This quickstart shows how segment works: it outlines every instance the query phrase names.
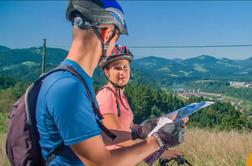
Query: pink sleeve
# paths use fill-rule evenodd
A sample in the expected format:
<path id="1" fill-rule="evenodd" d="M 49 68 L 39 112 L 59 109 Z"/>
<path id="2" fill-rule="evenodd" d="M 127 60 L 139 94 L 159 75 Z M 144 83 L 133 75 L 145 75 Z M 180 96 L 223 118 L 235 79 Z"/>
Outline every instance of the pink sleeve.
<path id="1" fill-rule="evenodd" d="M 109 90 L 105 88 L 100 91 L 99 92 L 96 96 L 97 100 L 99 105 L 100 111 L 102 115 L 110 113 L 117 115 L 116 100 L 115 96 L 114 96 L 113 92 L 112 92 Z"/>

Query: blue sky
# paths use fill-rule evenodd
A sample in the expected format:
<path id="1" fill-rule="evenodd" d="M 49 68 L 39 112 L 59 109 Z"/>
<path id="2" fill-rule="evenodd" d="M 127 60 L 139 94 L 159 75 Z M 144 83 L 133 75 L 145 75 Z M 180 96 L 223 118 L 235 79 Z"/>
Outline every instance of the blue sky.
<path id="1" fill-rule="evenodd" d="M 131 46 L 158 46 L 197 45 L 221 45 L 252 44 L 252 1 L 213 1 L 189 1 L 119 1 L 124 9 L 129 30 L 129 36 L 122 37 L 119 42 Z M 71 42 L 71 25 L 65 20 L 65 12 L 68 1 L 0 1 L 0 44 L 12 48 L 24 48 L 43 45 L 43 38 L 47 38 L 47 43 L 49 47 L 55 47 L 69 49 Z M 166 58 L 186 58 L 198 56 L 204 54 L 211 55 L 217 57 L 226 57 L 232 59 L 244 59 L 252 56 L 252 47 L 242 47 L 238 48 L 193 48 L 151 49 L 131 49 L 137 58 L 147 56 L 158 56 Z"/>

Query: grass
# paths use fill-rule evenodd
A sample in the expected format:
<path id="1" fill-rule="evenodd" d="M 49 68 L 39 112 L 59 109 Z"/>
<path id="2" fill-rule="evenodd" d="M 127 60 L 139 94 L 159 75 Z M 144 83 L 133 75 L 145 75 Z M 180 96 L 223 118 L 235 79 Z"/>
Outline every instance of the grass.
<path id="1" fill-rule="evenodd" d="M 188 129 L 185 136 L 185 140 L 183 144 L 178 147 L 178 149 L 184 152 L 187 159 L 195 166 L 245 166 L 246 160 L 252 151 L 252 133 L 241 133 L 233 131 L 229 132 L 220 132 L 210 131 L 199 129 Z M 0 166 L 9 166 L 7 158 L 5 155 L 5 140 L 6 134 L 0 133 Z M 142 163 L 137 166 L 144 166 L 147 164 Z M 158 166 L 157 162 L 155 166 Z"/>
<path id="2" fill-rule="evenodd" d="M 6 138 L 6 134 L 0 133 L 0 166 L 10 166 L 9 162 L 8 161 L 5 150 L 5 144 Z"/>
<path id="3" fill-rule="evenodd" d="M 185 139 L 184 143 L 180 145 L 177 149 L 178 149 L 184 152 L 186 159 L 195 166 L 246 166 L 246 161 L 250 153 L 252 153 L 252 133 L 241 133 L 232 131 L 230 132 L 219 132 L 209 131 L 198 129 L 189 129 L 186 133 Z M 138 166 L 145 166 L 147 165 L 142 163 Z M 158 166 L 157 162 L 155 166 Z"/>
<path id="4" fill-rule="evenodd" d="M 188 159 L 195 166 L 244 166 L 249 155 L 252 151 L 252 133 L 241 133 L 232 131 L 230 132 L 211 132 L 203 130 L 195 129 L 190 129 L 186 134 L 185 142 L 181 145 L 179 149 L 183 151 Z"/>

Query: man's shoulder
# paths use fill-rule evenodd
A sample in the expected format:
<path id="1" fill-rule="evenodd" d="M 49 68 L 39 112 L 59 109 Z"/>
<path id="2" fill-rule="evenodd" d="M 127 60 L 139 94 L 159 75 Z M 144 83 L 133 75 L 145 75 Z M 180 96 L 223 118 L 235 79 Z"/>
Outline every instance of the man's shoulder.
<path id="1" fill-rule="evenodd" d="M 70 92 L 75 91 L 75 93 L 83 93 L 83 89 L 85 92 L 85 90 L 80 81 L 80 80 L 71 73 L 67 71 L 60 71 L 53 73 L 46 77 L 43 81 L 42 87 L 41 88 L 41 92 L 42 90 L 47 97 L 48 93 L 53 93 L 54 95 L 61 94 L 64 92 L 66 93 Z"/>
<path id="2" fill-rule="evenodd" d="M 68 109 L 69 106 L 73 105 L 77 105 L 81 103 L 83 104 L 84 103 L 90 105 L 90 99 L 87 91 L 79 79 L 70 73 L 66 71 L 62 71 L 54 73 L 53 73 L 46 78 L 43 83 L 40 91 L 41 95 L 40 100 L 42 100 L 46 103 L 48 107 L 52 108 L 56 106 L 59 106 L 63 108 L 61 109 Z"/>
<path id="3" fill-rule="evenodd" d="M 52 73 L 45 78 L 44 81 L 45 82 L 55 81 L 65 78 L 75 78 L 75 76 L 71 73 L 67 71 L 57 71 L 53 73 Z"/>

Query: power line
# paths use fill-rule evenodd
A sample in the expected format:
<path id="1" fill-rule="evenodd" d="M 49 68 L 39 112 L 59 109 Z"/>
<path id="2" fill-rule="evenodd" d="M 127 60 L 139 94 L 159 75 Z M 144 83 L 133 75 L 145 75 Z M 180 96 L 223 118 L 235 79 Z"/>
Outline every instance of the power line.
<path id="1" fill-rule="evenodd" d="M 222 44 L 224 45 L 141 45 L 134 45 L 128 46 L 129 48 L 140 49 L 167 49 L 180 48 L 184 49 L 182 48 L 231 48 L 248 47 L 252 47 L 252 44 L 236 44 L 232 45 L 226 44 Z M 71 47 L 69 45 L 54 43 L 51 42 L 46 44 L 50 46 L 48 47 L 57 48 L 67 48 Z"/>
<path id="2" fill-rule="evenodd" d="M 238 45 L 187 45 L 181 46 L 183 45 L 169 46 L 129 46 L 129 48 L 133 48 L 138 49 L 138 48 L 143 49 L 149 49 L 158 48 L 162 49 L 177 48 L 207 48 L 220 47 L 224 48 L 223 47 L 227 48 L 230 47 L 252 47 L 252 44 L 240 44 Z"/>

